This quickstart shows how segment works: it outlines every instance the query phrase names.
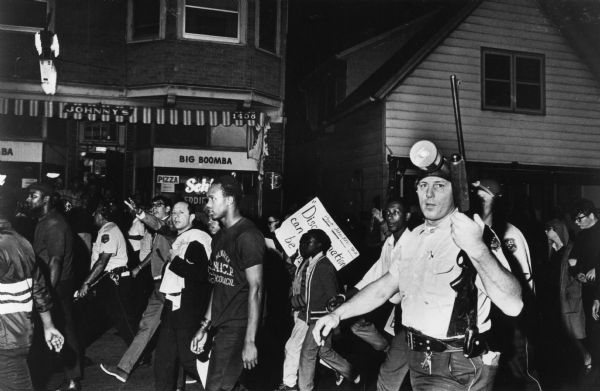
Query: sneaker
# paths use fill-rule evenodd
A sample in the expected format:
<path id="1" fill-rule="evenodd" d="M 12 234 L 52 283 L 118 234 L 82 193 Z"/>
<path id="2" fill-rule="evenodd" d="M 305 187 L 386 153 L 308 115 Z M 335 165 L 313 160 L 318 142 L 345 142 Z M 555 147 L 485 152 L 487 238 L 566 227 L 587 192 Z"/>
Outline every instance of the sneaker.
<path id="1" fill-rule="evenodd" d="M 335 375 L 336 375 L 336 379 L 335 382 L 336 386 L 340 386 L 343 383 L 344 379 L 344 378 L 340 373 L 336 372 Z"/>
<path id="2" fill-rule="evenodd" d="M 114 377 L 120 381 L 124 383 L 126 383 L 128 379 L 129 374 L 123 370 L 116 366 L 112 365 L 110 365 L 100 364 L 100 367 L 105 373 Z"/>
<path id="3" fill-rule="evenodd" d="M 353 383 L 355 384 L 359 384 L 361 379 L 360 374 L 358 375 L 353 379 Z"/>
<path id="4" fill-rule="evenodd" d="M 279 385 L 274 391 L 298 391 L 298 389 L 297 385 L 295 385 L 291 387 L 286 385 L 286 384 L 283 383 Z"/>

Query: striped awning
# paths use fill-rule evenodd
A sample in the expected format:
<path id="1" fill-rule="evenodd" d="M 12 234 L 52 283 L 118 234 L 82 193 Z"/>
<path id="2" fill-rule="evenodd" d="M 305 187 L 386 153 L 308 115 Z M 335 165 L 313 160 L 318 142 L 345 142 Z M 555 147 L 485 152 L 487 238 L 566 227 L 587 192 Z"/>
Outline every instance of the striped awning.
<path id="1" fill-rule="evenodd" d="M 250 111 L 207 110 L 130 106 L 101 105 L 35 100 L 0 98 L 0 114 L 10 114 L 20 116 L 26 115 L 34 117 L 43 116 L 50 118 L 55 118 L 123 123 L 123 122 L 148 124 L 153 123 L 160 124 L 200 126 L 208 125 L 212 126 L 223 125 L 228 126 L 232 125 L 241 126 L 245 125 L 256 126 L 264 126 L 267 120 L 265 113 Z"/>

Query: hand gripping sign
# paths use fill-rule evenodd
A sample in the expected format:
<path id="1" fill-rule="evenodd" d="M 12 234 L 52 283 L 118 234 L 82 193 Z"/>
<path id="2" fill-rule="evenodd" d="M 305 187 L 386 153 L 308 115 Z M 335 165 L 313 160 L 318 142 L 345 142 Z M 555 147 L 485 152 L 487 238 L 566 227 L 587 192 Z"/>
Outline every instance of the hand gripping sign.
<path id="1" fill-rule="evenodd" d="M 326 210 L 318 198 L 314 198 L 309 202 L 284 221 L 281 225 L 274 233 L 289 258 L 298 251 L 300 237 L 310 229 L 320 229 L 327 233 L 331 241 L 331 247 L 326 254 L 338 271 L 360 255 L 358 251 L 339 227 Z M 298 265 L 299 259 L 295 259 Z"/>

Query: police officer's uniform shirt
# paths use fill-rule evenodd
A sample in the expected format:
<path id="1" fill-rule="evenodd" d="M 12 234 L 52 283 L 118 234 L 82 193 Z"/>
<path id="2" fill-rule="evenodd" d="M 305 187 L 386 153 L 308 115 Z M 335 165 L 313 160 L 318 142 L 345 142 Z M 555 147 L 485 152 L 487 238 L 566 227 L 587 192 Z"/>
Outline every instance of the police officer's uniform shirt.
<path id="1" fill-rule="evenodd" d="M 406 243 L 406 239 L 410 231 L 407 227 L 405 230 L 394 244 L 394 236 L 390 235 L 386 240 L 383 245 L 380 257 L 363 277 L 355 286 L 357 289 L 362 290 L 367 285 L 385 275 L 389 270 L 394 260 L 399 259 L 400 257 L 401 249 Z M 391 297 L 389 301 L 394 304 L 398 304 L 400 301 L 400 294 L 398 293 Z"/>
<path id="2" fill-rule="evenodd" d="M 406 235 L 400 258 L 395 260 L 389 272 L 398 280 L 403 316 L 403 325 L 417 330 L 432 337 L 442 339 L 456 336 L 447 334 L 456 294 L 449 284 L 461 274 L 462 268 L 455 263 L 460 250 L 451 237 L 450 214 L 443 219 L 437 227 L 429 227 L 425 224 L 420 225 Z M 489 330 L 491 326 L 489 315 L 491 301 L 486 293 L 478 274 L 474 285 L 478 288 L 477 313 L 477 319 L 479 331 L 484 332 Z M 509 269 L 508 263 L 499 247 L 492 252 L 503 266 Z"/>
<path id="3" fill-rule="evenodd" d="M 108 222 L 101 227 L 99 231 L 95 242 L 92 249 L 92 268 L 97 261 L 101 253 L 111 254 L 111 256 L 105 268 L 105 271 L 109 271 L 118 267 L 127 266 L 127 255 L 125 238 L 116 224 L 112 222 Z"/>

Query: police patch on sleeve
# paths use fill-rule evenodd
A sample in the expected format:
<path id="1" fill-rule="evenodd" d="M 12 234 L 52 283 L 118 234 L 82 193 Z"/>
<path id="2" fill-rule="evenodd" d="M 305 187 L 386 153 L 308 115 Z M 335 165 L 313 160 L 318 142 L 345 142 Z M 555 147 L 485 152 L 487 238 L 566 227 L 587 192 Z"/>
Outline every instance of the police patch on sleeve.
<path id="1" fill-rule="evenodd" d="M 515 252 L 517 251 L 517 245 L 515 239 L 511 238 L 506 238 L 508 239 L 504 239 L 504 244 L 505 248 L 514 253 Z"/>
<path id="2" fill-rule="evenodd" d="M 110 238 L 109 234 L 103 234 L 101 238 L 101 242 L 104 243 L 105 243 L 109 242 Z"/>

